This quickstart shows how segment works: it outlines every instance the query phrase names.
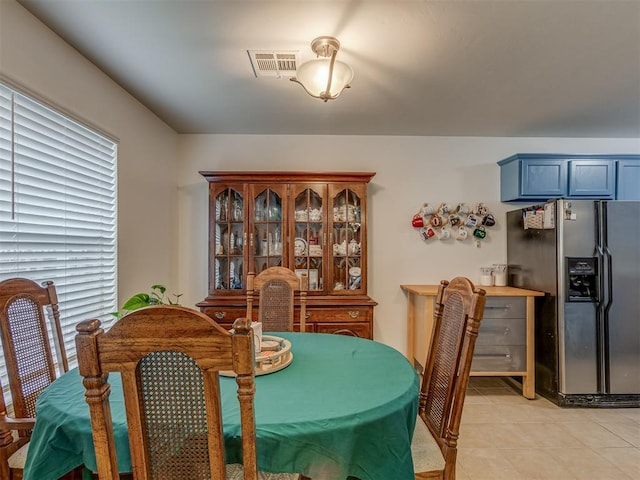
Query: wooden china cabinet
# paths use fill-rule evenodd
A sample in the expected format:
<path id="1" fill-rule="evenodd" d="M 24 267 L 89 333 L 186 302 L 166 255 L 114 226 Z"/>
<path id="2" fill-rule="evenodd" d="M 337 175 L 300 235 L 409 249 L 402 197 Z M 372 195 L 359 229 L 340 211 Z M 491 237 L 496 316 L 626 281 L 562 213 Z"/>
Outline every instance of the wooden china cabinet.
<path id="1" fill-rule="evenodd" d="M 308 275 L 309 283 L 306 312 L 306 331 L 311 332 L 343 334 L 371 338 L 373 334 L 373 309 L 377 303 L 367 296 L 367 231 L 366 224 L 367 202 L 366 185 L 376 173 L 366 172 L 315 173 L 305 172 L 230 172 L 200 171 L 209 183 L 209 283 L 208 296 L 196 306 L 226 328 L 230 328 L 236 318 L 246 315 L 246 277 L 249 272 L 259 273 L 270 266 L 283 266 Z M 299 329 L 299 312 L 295 311 L 295 328 Z"/>

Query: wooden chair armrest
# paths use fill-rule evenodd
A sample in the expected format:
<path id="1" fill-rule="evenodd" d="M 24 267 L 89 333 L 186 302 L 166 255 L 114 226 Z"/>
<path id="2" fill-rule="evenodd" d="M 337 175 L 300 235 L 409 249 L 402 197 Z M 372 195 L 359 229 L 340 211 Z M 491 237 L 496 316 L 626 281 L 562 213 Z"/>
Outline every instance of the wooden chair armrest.
<path id="1" fill-rule="evenodd" d="M 34 428 L 36 419 L 34 418 L 19 418 L 15 419 L 10 417 L 5 416 L 5 417 L 0 418 L 0 430 L 8 429 L 9 430 L 29 430 Z"/>

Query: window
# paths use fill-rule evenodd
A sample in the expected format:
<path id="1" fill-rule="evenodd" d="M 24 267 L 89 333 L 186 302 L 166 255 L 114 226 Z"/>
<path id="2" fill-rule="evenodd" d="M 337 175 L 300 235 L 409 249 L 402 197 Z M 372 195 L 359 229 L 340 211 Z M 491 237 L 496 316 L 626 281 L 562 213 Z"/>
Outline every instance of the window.
<path id="1" fill-rule="evenodd" d="M 54 280 L 57 289 L 63 333 L 70 366 L 76 364 L 75 325 L 82 320 L 99 317 L 108 327 L 113 318 L 109 313 L 117 310 L 116 231 L 116 166 L 117 144 L 112 141 L 29 97 L 0 84 L 0 280 L 13 277 L 25 277 L 40 283 L 46 280 Z M 0 357 L 0 373 L 3 384 L 7 386 L 3 362 Z"/>

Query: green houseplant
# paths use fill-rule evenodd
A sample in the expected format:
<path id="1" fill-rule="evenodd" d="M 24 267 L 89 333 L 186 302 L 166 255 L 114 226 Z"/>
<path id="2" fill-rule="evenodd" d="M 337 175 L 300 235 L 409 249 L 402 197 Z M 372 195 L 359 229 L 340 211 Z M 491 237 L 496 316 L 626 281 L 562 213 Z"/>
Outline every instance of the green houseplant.
<path id="1" fill-rule="evenodd" d="M 121 311 L 111 313 L 116 317 L 119 318 L 132 311 L 152 305 L 179 305 L 179 299 L 183 294 L 166 294 L 166 288 L 164 285 L 157 284 L 152 285 L 149 293 L 138 293 L 129 298 L 123 305 Z"/>

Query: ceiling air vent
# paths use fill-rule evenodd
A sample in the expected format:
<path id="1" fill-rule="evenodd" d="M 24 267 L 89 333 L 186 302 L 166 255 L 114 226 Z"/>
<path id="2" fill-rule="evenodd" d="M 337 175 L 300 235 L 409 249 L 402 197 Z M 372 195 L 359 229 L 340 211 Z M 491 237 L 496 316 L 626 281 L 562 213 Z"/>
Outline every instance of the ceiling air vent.
<path id="1" fill-rule="evenodd" d="M 278 51 L 256 50 L 247 50 L 256 77 L 290 77 L 295 76 L 297 65 L 298 51 Z"/>

